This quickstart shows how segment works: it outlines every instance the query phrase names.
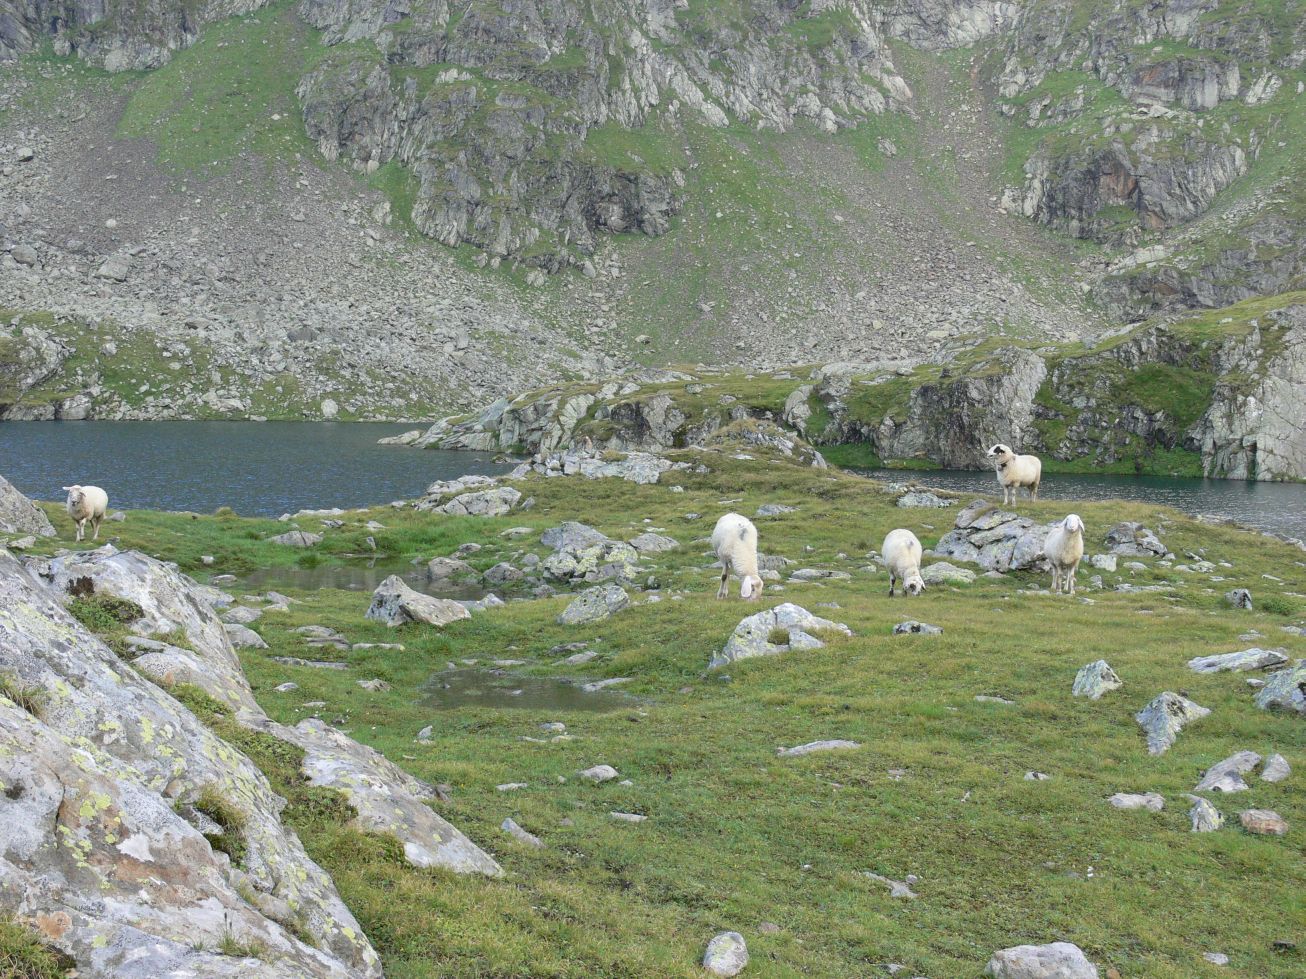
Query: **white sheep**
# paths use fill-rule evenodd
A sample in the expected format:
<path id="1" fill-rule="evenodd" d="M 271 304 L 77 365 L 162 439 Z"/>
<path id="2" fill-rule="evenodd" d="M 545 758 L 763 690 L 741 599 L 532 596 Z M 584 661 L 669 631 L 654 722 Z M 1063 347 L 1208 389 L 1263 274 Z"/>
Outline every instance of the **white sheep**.
<path id="1" fill-rule="evenodd" d="M 901 580 L 905 593 L 915 596 L 923 593 L 926 587 L 920 571 L 920 567 L 923 551 L 920 541 L 910 530 L 900 528 L 890 532 L 884 540 L 881 551 L 881 557 L 889 572 L 891 585 L 889 595 L 894 596 L 896 582 Z"/>
<path id="2" fill-rule="evenodd" d="M 1008 446 L 999 443 L 988 449 L 987 456 L 994 458 L 998 482 L 1004 493 L 1004 506 L 1014 503 L 1017 490 L 1021 488 L 1028 489 L 1031 500 L 1037 500 L 1038 490 L 1041 479 L 1042 462 L 1036 455 L 1018 455 Z"/>
<path id="3" fill-rule="evenodd" d="M 750 600 L 759 599 L 763 588 L 763 582 L 758 571 L 758 534 L 755 525 L 744 516 L 734 513 L 727 513 L 718 520 L 711 537 L 711 543 L 717 558 L 722 566 L 721 582 L 717 598 L 722 599 L 727 597 L 729 576 L 732 571 L 741 579 L 741 597 Z"/>
<path id="4" fill-rule="evenodd" d="M 1051 567 L 1053 576 L 1052 589 L 1054 593 L 1068 590 L 1068 594 L 1075 594 L 1075 574 L 1084 554 L 1083 521 L 1078 515 L 1072 513 L 1067 516 L 1050 531 L 1045 541 L 1043 552 Z"/>
<path id="5" fill-rule="evenodd" d="M 74 485 L 62 488 L 67 492 L 66 508 L 77 527 L 76 540 L 81 542 L 84 538 L 84 529 L 87 522 L 91 522 L 94 534 L 92 539 L 97 539 L 101 523 L 104 519 L 108 508 L 108 497 L 106 492 L 99 487 Z"/>

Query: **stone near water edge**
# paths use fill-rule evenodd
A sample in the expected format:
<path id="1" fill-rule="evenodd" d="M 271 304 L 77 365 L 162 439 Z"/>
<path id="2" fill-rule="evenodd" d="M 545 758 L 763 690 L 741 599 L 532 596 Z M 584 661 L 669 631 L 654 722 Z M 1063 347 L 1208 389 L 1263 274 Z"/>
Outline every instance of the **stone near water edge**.
<path id="1" fill-rule="evenodd" d="M 1188 812 L 1191 822 L 1191 832 L 1212 832 L 1219 829 L 1224 824 L 1224 818 L 1212 803 L 1201 797 L 1189 794 L 1187 798 L 1194 803 Z"/>
<path id="2" fill-rule="evenodd" d="M 1152 812 L 1161 812 L 1164 808 L 1164 797 L 1157 793 L 1132 794 L 1128 793 L 1117 793 L 1108 798 L 1108 802 L 1115 808 L 1128 810 L 1145 809 Z"/>
<path id="3" fill-rule="evenodd" d="M 1093 700 L 1098 700 L 1107 692 L 1121 688 L 1124 684 L 1105 659 L 1099 659 L 1080 668 L 1076 675 L 1072 689 L 1072 697 L 1086 696 Z"/>
<path id="4" fill-rule="evenodd" d="M 629 594 L 617 585 L 609 584 L 589 588 L 579 594 L 556 618 L 557 623 L 563 625 L 577 625 L 601 621 L 629 606 L 630 602 Z"/>
<path id="5" fill-rule="evenodd" d="M 922 569 L 922 578 L 926 585 L 959 584 L 966 584 L 974 582 L 977 576 L 974 571 L 957 567 L 946 561 L 941 561 L 929 565 Z"/>
<path id="6" fill-rule="evenodd" d="M 830 631 L 852 636 L 851 630 L 845 625 L 815 616 L 800 606 L 786 603 L 747 617 L 738 624 L 722 651 L 714 656 L 708 664 L 708 669 L 715 669 L 740 660 L 783 653 L 795 650 L 824 648 L 825 643 L 812 633 Z M 772 641 L 777 633 L 784 633 L 785 642 Z"/>
<path id="7" fill-rule="evenodd" d="M 1253 602 L 1251 592 L 1243 587 L 1226 592 L 1223 598 L 1225 604 L 1235 609 L 1244 610 L 1253 610 Z"/>
<path id="8" fill-rule="evenodd" d="M 1065 942 L 1056 942 L 1045 945 L 1022 945 L 996 951 L 991 958 L 985 970 L 985 975 L 997 979 L 1099 979 L 1099 973 L 1077 945 Z"/>
<path id="9" fill-rule="evenodd" d="M 611 766 L 606 764 L 598 764 L 578 773 L 580 776 L 589 780 L 600 784 L 615 779 L 619 778 L 619 772 Z"/>
<path id="10" fill-rule="evenodd" d="M 793 747 L 785 748 L 777 748 L 777 756 L 786 758 L 800 757 L 818 752 L 856 749 L 861 747 L 860 743 L 850 740 L 835 739 L 816 741 Z"/>
<path id="11" fill-rule="evenodd" d="M 954 502 L 943 498 L 930 491 L 911 490 L 905 493 L 897 499 L 896 506 L 903 508 L 947 508 L 953 506 Z"/>
<path id="12" fill-rule="evenodd" d="M 1266 759 L 1261 776 L 1262 780 L 1271 783 L 1278 783 L 1287 779 L 1291 773 L 1291 769 L 1286 759 L 1280 754 L 1275 753 Z"/>
<path id="13" fill-rule="evenodd" d="M 427 563 L 426 574 L 427 580 L 433 582 L 444 581 L 458 577 L 469 577 L 477 575 L 475 569 L 469 564 L 461 559 L 446 557 L 437 557 L 432 559 Z"/>
<path id="14" fill-rule="evenodd" d="M 263 614 L 262 610 L 244 606 L 233 606 L 220 616 L 223 622 L 230 624 L 247 625 L 259 619 Z"/>
<path id="15" fill-rule="evenodd" d="M 1254 769 L 1261 760 L 1260 754 L 1249 751 L 1241 751 L 1209 767 L 1195 788 L 1193 792 L 1220 792 L 1229 793 L 1245 791 L 1249 788 L 1242 775 Z"/>
<path id="16" fill-rule="evenodd" d="M 1255 699 L 1256 706 L 1262 709 L 1283 709 L 1306 715 L 1306 660 L 1298 660 L 1294 666 L 1276 672 L 1268 676 L 1264 685 L 1257 693 Z"/>
<path id="17" fill-rule="evenodd" d="M 501 829 L 520 842 L 529 846 L 542 849 L 546 846 L 538 837 L 525 830 L 511 818 L 505 818 L 501 825 Z"/>
<path id="18" fill-rule="evenodd" d="M 0 533 L 9 534 L 32 535 L 40 537 L 52 537 L 56 535 L 55 529 L 43 511 L 0 475 Z"/>
<path id="19" fill-rule="evenodd" d="M 628 677 L 614 677 L 596 681 L 589 682 L 581 685 L 582 692 L 589 693 L 595 693 L 620 684 L 630 682 L 632 678 Z"/>
<path id="20" fill-rule="evenodd" d="M 390 575 L 375 590 L 365 618 L 381 622 L 392 628 L 411 623 L 419 623 L 442 627 L 458 620 L 470 618 L 470 612 L 458 603 L 421 594 L 411 588 L 397 575 Z"/>
<path id="21" fill-rule="evenodd" d="M 511 487 L 497 487 L 492 489 L 463 494 L 435 508 L 439 512 L 457 516 L 475 516 L 494 517 L 506 515 L 522 498 L 521 492 Z"/>
<path id="22" fill-rule="evenodd" d="M 727 931 L 718 934 L 709 941 L 702 962 L 703 968 L 712 975 L 725 979 L 738 975 L 748 965 L 749 957 L 745 940 L 739 932 Z"/>
<path id="23" fill-rule="evenodd" d="M 1165 691 L 1152 700 L 1146 707 L 1135 715 L 1135 720 L 1143 729 L 1146 736 L 1149 754 L 1158 755 L 1168 750 L 1186 724 L 1211 714 L 1210 710 L 1176 693 Z"/>
<path id="24" fill-rule="evenodd" d="M 907 620 L 894 625 L 892 635 L 931 635 L 942 634 L 944 630 L 940 627 L 914 620 Z"/>
<path id="25" fill-rule="evenodd" d="M 1282 650 L 1269 650 L 1255 647 L 1236 652 L 1198 657 L 1189 660 L 1187 666 L 1196 672 L 1203 673 L 1214 673 L 1224 671 L 1242 672 L 1267 668 L 1284 664 L 1289 660 Z"/>
<path id="26" fill-rule="evenodd" d="M 1276 812 L 1271 810 L 1255 809 L 1250 809 L 1239 812 L 1240 822 L 1244 829 L 1255 835 L 1263 835 L 1284 836 L 1288 831 L 1288 823 Z"/>
<path id="27" fill-rule="evenodd" d="M 323 535 L 295 530 L 268 538 L 269 542 L 289 547 L 304 548 L 314 547 L 323 540 Z"/>

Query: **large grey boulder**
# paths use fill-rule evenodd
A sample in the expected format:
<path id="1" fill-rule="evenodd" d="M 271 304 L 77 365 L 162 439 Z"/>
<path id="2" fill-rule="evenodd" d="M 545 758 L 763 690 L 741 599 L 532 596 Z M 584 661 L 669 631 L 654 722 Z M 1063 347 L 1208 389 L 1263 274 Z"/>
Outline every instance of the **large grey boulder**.
<path id="1" fill-rule="evenodd" d="M 851 637 L 852 632 L 846 625 L 815 616 L 801 607 L 788 602 L 771 609 L 765 610 L 743 619 L 737 626 L 722 651 L 710 659 L 709 670 L 740 660 L 762 656 L 776 655 L 793 650 L 821 648 L 826 644 L 813 633 L 832 630 Z M 774 641 L 781 633 L 785 637 L 783 642 Z"/>
<path id="2" fill-rule="evenodd" d="M 1097 700 L 1106 693 L 1119 688 L 1123 685 L 1119 677 L 1105 660 L 1099 659 L 1080 668 L 1076 675 L 1072 689 L 1072 696 L 1086 696 L 1093 700 Z"/>
<path id="3" fill-rule="evenodd" d="M 1288 658 L 1282 651 L 1253 647 L 1239 652 L 1198 657 L 1189 660 L 1187 664 L 1190 669 L 1200 673 L 1214 673 L 1224 671 L 1241 672 L 1262 669 L 1286 663 Z"/>
<path id="4" fill-rule="evenodd" d="M 293 530 L 268 538 L 269 542 L 285 546 L 299 548 L 311 548 L 322 542 L 323 534 L 310 533 L 299 530 Z"/>
<path id="5" fill-rule="evenodd" d="M 325 872 L 308 857 L 294 832 L 281 825 L 282 801 L 248 758 L 221 740 L 172 697 L 129 666 L 62 609 L 63 592 L 37 579 L 0 551 L 0 673 L 30 693 L 34 712 L 0 699 L 0 780 L 7 788 L 5 833 L 0 835 L 0 906 L 20 909 L 27 918 L 47 917 L 65 924 L 51 943 L 75 958 L 83 974 L 143 977 L 166 974 L 337 977 L 346 975 L 381 976 L 380 962 Z M 206 791 L 240 814 L 245 852 L 238 867 L 204 838 L 216 825 L 193 808 Z M 239 941 L 264 945 L 279 962 L 234 973 L 216 952 L 228 932 Z"/>
<path id="6" fill-rule="evenodd" d="M 1163 556 L 1168 553 L 1168 549 L 1151 530 L 1136 522 L 1122 522 L 1112 527 L 1106 534 L 1105 542 L 1111 554 L 1126 556 Z"/>
<path id="7" fill-rule="evenodd" d="M 470 618 L 470 612 L 459 603 L 422 594 L 409 587 L 399 575 L 391 575 L 377 587 L 365 617 L 382 622 L 391 627 L 395 627 L 409 623 L 421 623 L 442 627 L 454 621 Z"/>
<path id="8" fill-rule="evenodd" d="M 605 540 L 600 543 L 577 547 L 562 547 L 541 561 L 541 568 L 547 577 L 563 582 L 616 580 L 625 583 L 633 582 L 640 573 L 639 565 L 640 553 L 631 545 L 621 541 Z"/>
<path id="9" fill-rule="evenodd" d="M 460 577 L 469 577 L 477 575 L 475 569 L 469 564 L 461 559 L 445 557 L 437 557 L 430 560 L 427 565 L 426 575 L 428 580 L 434 582 L 447 580 Z"/>
<path id="10" fill-rule="evenodd" d="M 946 561 L 939 561 L 922 568 L 922 578 L 926 585 L 959 584 L 966 584 L 974 582 L 977 576 L 975 572 L 969 569 L 960 568 Z"/>
<path id="11" fill-rule="evenodd" d="M 610 538 L 590 526 L 574 521 L 567 521 L 559 525 L 545 530 L 541 536 L 541 543 L 555 551 L 581 549 L 608 542 Z"/>
<path id="12" fill-rule="evenodd" d="M 629 595 L 625 590 L 615 585 L 610 584 L 589 588 L 579 594 L 557 617 L 556 621 L 563 625 L 577 625 L 600 621 L 629 606 Z"/>
<path id="13" fill-rule="evenodd" d="M 942 537 L 932 552 L 937 556 L 977 564 L 986 571 L 1045 570 L 1046 562 L 1042 552 L 1047 535 L 1056 524 L 1040 525 L 1029 519 L 999 508 L 984 500 L 975 500 L 955 517 L 954 528 Z"/>
<path id="14" fill-rule="evenodd" d="M 1198 792 L 1212 791 L 1230 793 L 1248 790 L 1249 786 L 1241 776 L 1251 771 L 1261 762 L 1261 755 L 1251 751 L 1241 751 L 1208 768 L 1193 791 Z"/>
<path id="15" fill-rule="evenodd" d="M 1142 710 L 1135 715 L 1135 720 L 1144 729 L 1150 754 L 1157 755 L 1164 753 L 1175 741 L 1178 734 L 1187 723 L 1211 714 L 1209 710 L 1178 694 L 1167 691 L 1159 695 Z"/>
<path id="16" fill-rule="evenodd" d="M 1190 831 L 1197 833 L 1212 832 L 1219 829 L 1224 824 L 1224 818 L 1215 806 L 1202 797 L 1190 794 L 1186 797 L 1193 802 L 1188 814 L 1190 818 Z"/>
<path id="17" fill-rule="evenodd" d="M 1045 945 L 1022 945 L 997 951 L 992 955 L 984 974 L 997 979 L 1098 979 L 1099 973 L 1077 945 L 1065 942 L 1056 942 Z"/>
<path id="18" fill-rule="evenodd" d="M 680 546 L 678 541 L 670 537 L 653 533 L 645 533 L 632 538 L 629 543 L 641 554 L 658 553 L 672 550 Z"/>
<path id="19" fill-rule="evenodd" d="M 55 529 L 43 511 L 0 475 L 0 534 L 33 535 L 44 537 L 55 536 Z"/>
<path id="20" fill-rule="evenodd" d="M 1256 706 L 1265 709 L 1275 708 L 1289 710 L 1306 716 L 1306 660 L 1298 660 L 1295 666 L 1275 672 L 1268 677 L 1264 686 L 1257 693 L 1255 699 Z"/>
<path id="21" fill-rule="evenodd" d="M 481 516 L 490 517 L 507 515 L 521 499 L 522 494 L 513 487 L 496 487 L 496 488 L 463 494 L 436 508 L 440 512 L 456 516 Z"/>
<path id="22" fill-rule="evenodd" d="M 703 960 L 703 968 L 712 975 L 725 978 L 737 976 L 747 966 L 749 959 L 746 943 L 742 935 L 733 931 L 721 932 L 713 937 L 707 946 Z"/>

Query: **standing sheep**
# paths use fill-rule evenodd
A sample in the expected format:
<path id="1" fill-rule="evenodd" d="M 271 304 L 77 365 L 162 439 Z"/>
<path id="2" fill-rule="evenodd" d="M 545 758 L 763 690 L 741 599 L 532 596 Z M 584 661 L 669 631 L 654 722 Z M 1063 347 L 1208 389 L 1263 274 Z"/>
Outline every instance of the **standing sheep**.
<path id="1" fill-rule="evenodd" d="M 732 570 L 741 580 L 741 597 L 748 600 L 759 599 L 763 588 L 763 582 L 758 572 L 758 534 L 755 525 L 748 519 L 736 513 L 728 513 L 718 520 L 711 537 L 711 543 L 717 558 L 722 566 L 721 582 L 717 597 L 722 600 L 727 597 L 729 576 Z"/>
<path id="2" fill-rule="evenodd" d="M 921 575 L 920 566 L 923 550 L 920 541 L 909 529 L 895 529 L 888 534 L 884 540 L 881 551 L 882 558 L 890 574 L 890 596 L 895 595 L 895 583 L 900 580 L 906 593 L 913 596 L 921 594 L 925 591 L 925 584 Z"/>
<path id="3" fill-rule="evenodd" d="M 1051 567 L 1053 576 L 1052 589 L 1054 593 L 1066 591 L 1073 595 L 1075 591 L 1075 574 L 1084 554 L 1083 521 L 1076 513 L 1067 516 L 1050 531 L 1045 541 L 1043 552 Z"/>
<path id="4" fill-rule="evenodd" d="M 83 541 L 86 522 L 90 521 L 93 528 L 93 539 L 97 539 L 101 523 L 104 519 L 108 508 L 108 497 L 106 492 L 99 487 L 74 485 L 62 488 L 67 492 L 66 508 L 77 527 L 76 540 Z"/>
<path id="5" fill-rule="evenodd" d="M 999 443 L 988 449 L 987 456 L 994 458 L 997 478 L 1004 494 L 1004 506 L 1014 503 L 1017 490 L 1021 488 L 1028 489 L 1031 500 L 1037 500 L 1039 487 L 1041 480 L 1041 460 L 1035 455 L 1018 455 L 1008 446 Z"/>

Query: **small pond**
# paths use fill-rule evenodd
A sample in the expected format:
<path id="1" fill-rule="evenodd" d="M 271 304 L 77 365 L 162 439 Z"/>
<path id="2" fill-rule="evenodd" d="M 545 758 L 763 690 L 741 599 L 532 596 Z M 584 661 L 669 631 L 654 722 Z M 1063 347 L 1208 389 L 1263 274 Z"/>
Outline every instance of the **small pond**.
<path id="1" fill-rule="evenodd" d="M 633 697 L 611 690 L 602 690 L 591 693 L 584 692 L 578 683 L 552 678 L 523 676 L 480 669 L 469 668 L 442 672 L 435 675 L 424 689 L 423 705 L 441 709 L 469 707 L 555 711 L 562 716 L 575 711 L 609 711 L 629 707 L 636 702 Z"/>
<path id="2" fill-rule="evenodd" d="M 399 575 L 414 590 L 437 597 L 454 600 L 479 600 L 492 590 L 478 581 L 430 582 L 423 566 L 391 560 L 368 561 L 364 559 L 341 565 L 323 565 L 312 567 L 283 566 L 258 569 L 241 579 L 241 586 L 253 591 L 284 590 L 314 591 L 321 588 L 371 592 L 390 575 Z"/>

